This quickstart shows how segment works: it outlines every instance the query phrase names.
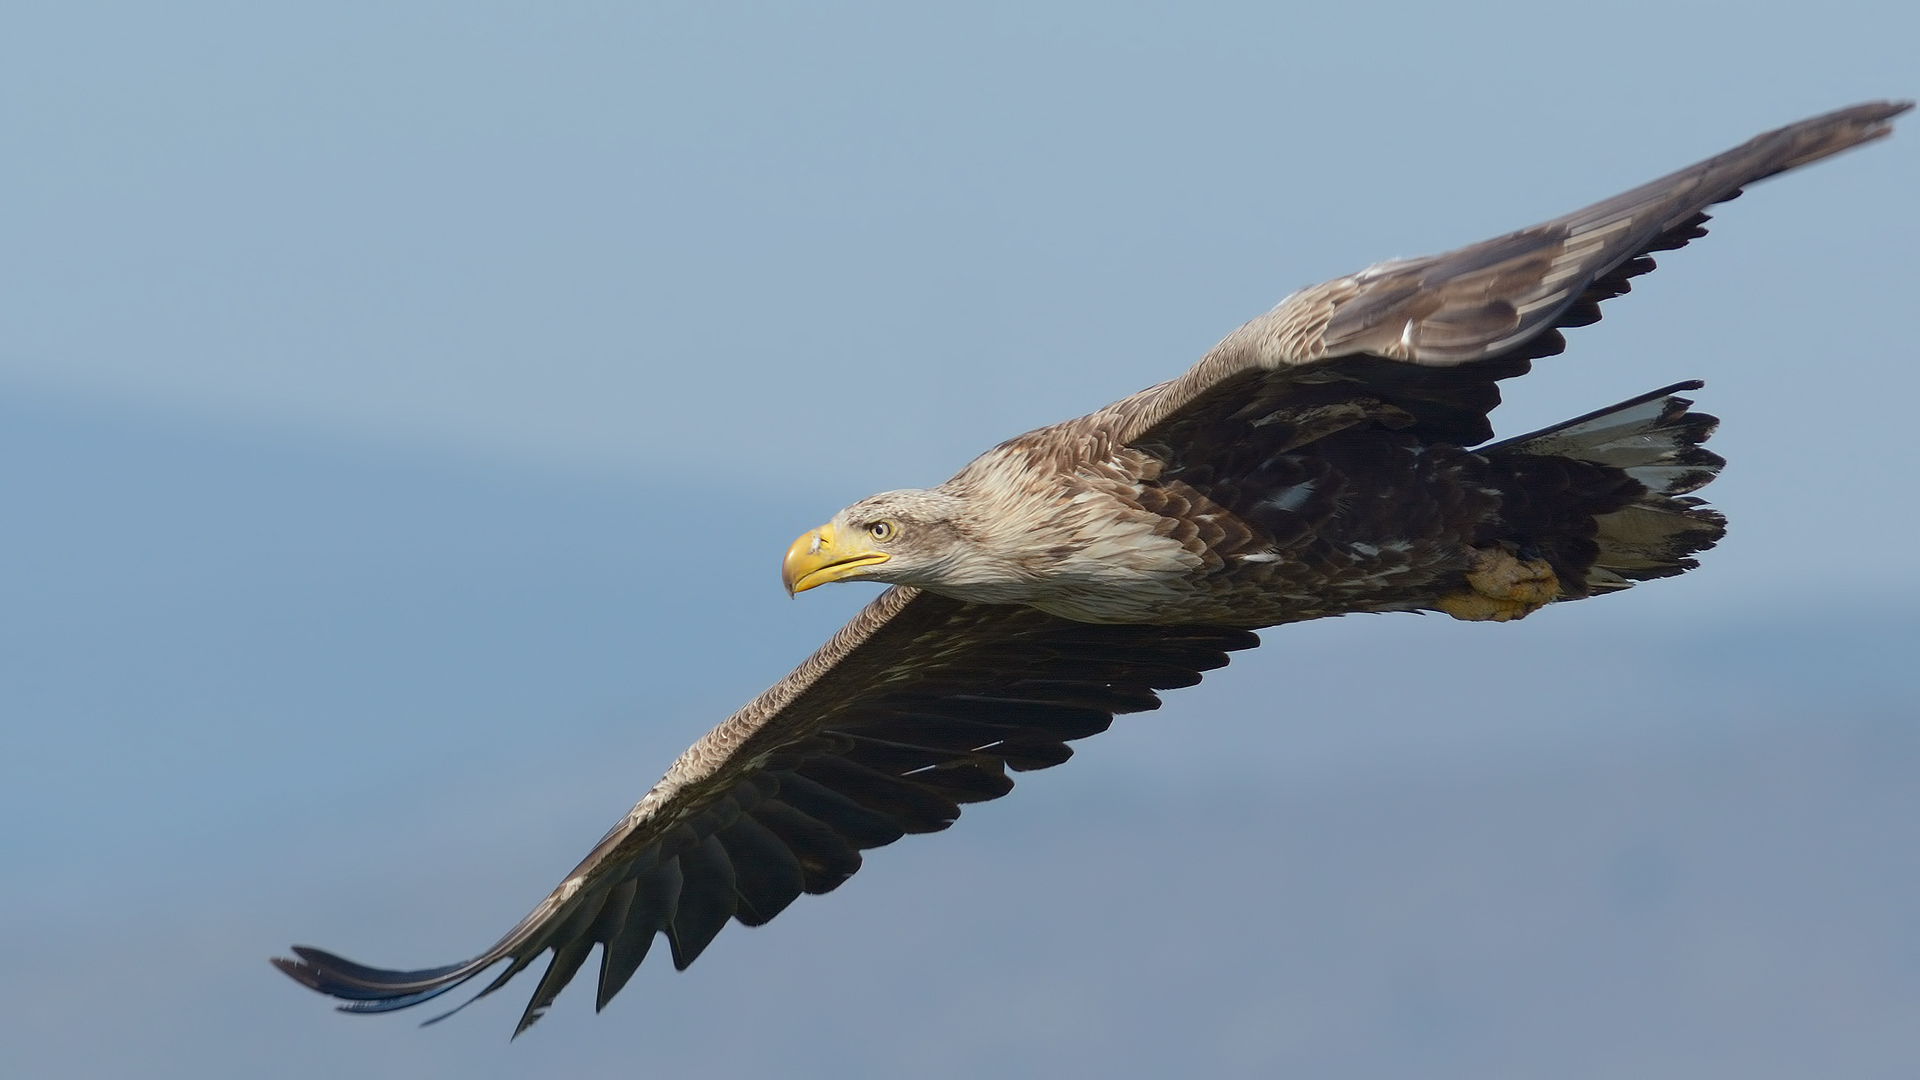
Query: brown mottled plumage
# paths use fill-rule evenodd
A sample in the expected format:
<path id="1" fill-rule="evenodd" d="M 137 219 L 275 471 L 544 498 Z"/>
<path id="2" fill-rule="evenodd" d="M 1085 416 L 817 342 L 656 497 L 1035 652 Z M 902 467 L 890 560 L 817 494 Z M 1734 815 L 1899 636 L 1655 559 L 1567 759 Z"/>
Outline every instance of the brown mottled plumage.
<path id="1" fill-rule="evenodd" d="M 697 742 L 555 890 L 497 944 L 465 963 L 412 972 L 372 969 L 307 946 L 277 966 L 358 1012 L 386 1012 L 428 1000 L 507 960 L 485 995 L 548 951 L 554 955 L 516 1030 L 531 1025 L 600 945 L 599 1006 L 605 1006 L 664 934 L 677 968 L 689 965 L 729 920 L 760 925 L 803 893 L 827 893 L 860 868 L 862 850 L 951 825 L 961 804 L 999 797 L 1013 787 L 1006 772 L 1054 766 L 1071 756 L 1067 742 L 1105 730 L 1115 714 L 1157 708 L 1159 691 L 1193 684 L 1269 625 L 1359 611 L 1433 610 L 1484 621 L 1520 618 L 1543 605 L 1683 572 L 1723 534 L 1723 521 L 1686 494 L 1710 481 L 1722 461 L 1700 446 L 1714 427 L 1670 387 L 1537 433 L 1486 446 L 1498 382 L 1565 348 L 1561 328 L 1587 324 L 1663 251 L 1704 235 L 1705 209 L 1755 181 L 1885 135 L 1906 103 L 1871 103 L 1806 120 L 1574 214 L 1437 257 L 1390 262 L 1299 292 L 1231 334 L 1182 376 L 1083 417 L 1021 436 L 989 451 L 939 488 L 862 499 L 795 544 L 786 561 L 787 586 L 797 591 L 838 579 L 895 583 L 797 669 Z"/>

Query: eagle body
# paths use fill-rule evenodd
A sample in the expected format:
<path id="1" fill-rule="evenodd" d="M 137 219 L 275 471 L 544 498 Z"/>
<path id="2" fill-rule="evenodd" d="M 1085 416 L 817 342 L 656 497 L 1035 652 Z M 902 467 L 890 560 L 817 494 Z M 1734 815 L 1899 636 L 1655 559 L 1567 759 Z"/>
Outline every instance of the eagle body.
<path id="1" fill-rule="evenodd" d="M 676 968 L 689 966 L 729 922 L 762 925 L 802 895 L 831 892 L 861 868 L 864 851 L 953 824 L 963 805 L 1007 795 L 1015 772 L 1061 765 L 1083 739 L 1258 644 L 1256 629 L 1354 612 L 1431 611 L 1478 622 L 1519 620 L 1542 607 L 1689 571 L 1724 532 L 1724 520 L 1693 496 L 1723 465 L 1704 445 L 1716 422 L 1678 394 L 1701 384 L 1681 382 L 1539 431 L 1494 443 L 1488 414 L 1499 402 L 1499 383 L 1566 349 L 1563 331 L 1590 323 L 1663 253 L 1705 235 L 1706 209 L 1754 182 L 1884 136 L 1908 102 L 1858 105 L 1767 132 L 1731 150 L 1565 216 L 1441 255 L 1388 262 L 1297 292 L 1230 334 L 1183 374 L 1087 415 L 1003 442 L 933 489 L 886 492 L 852 504 L 792 544 L 781 571 L 790 593 L 848 579 L 892 585 L 789 674 L 696 741 L 562 882 L 494 945 L 464 962 L 417 970 L 376 969 L 306 945 L 274 964 L 351 1012 L 386 1012 L 426 1002 L 503 963 L 482 997 L 549 955 L 515 1033 L 533 1023 L 598 950 L 597 1007 L 605 1007 L 663 938 Z"/>
<path id="2" fill-rule="evenodd" d="M 1358 611 L 1453 610 L 1445 600 L 1475 594 L 1470 576 L 1492 551 L 1525 555 L 1553 574 L 1552 599 L 1573 599 L 1638 578 L 1683 571 L 1725 531 L 1719 514 L 1675 498 L 1708 482 L 1724 462 L 1701 447 L 1718 421 L 1688 411 L 1675 386 L 1601 412 L 1600 434 L 1543 448 L 1542 437 L 1595 421 L 1591 416 L 1482 454 L 1461 444 L 1483 442 L 1490 428 L 1432 423 L 1386 399 L 1360 363 L 1316 369 L 1316 393 L 1210 423 L 1204 442 L 1176 429 L 1121 443 L 1129 403 L 1150 402 L 1157 388 L 1099 413 L 1025 434 L 982 455 L 948 482 L 928 492 L 889 492 L 852 505 L 831 523 L 833 536 L 857 536 L 886 520 L 905 535 L 932 529 L 946 556 L 903 571 L 877 562 L 838 579 L 877 578 L 976 603 L 1023 605 L 1083 623 L 1212 624 L 1255 628 Z M 1661 546 L 1623 566 L 1617 514 L 1630 507 L 1663 527 Z M 1459 387 L 1424 386 L 1430 397 Z M 1625 457 L 1613 444 L 1638 443 Z"/>

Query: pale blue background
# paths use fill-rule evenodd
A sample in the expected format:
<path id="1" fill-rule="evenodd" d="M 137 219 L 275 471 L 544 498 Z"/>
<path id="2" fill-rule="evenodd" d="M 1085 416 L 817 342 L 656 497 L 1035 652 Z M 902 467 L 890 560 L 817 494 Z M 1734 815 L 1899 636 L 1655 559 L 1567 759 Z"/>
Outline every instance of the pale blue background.
<path id="1" fill-rule="evenodd" d="M 441 1026 L 337 1015 L 263 963 L 297 940 L 384 965 L 440 964 L 482 948 L 538 898 L 694 736 L 781 673 L 871 592 L 848 587 L 786 600 L 774 577 L 786 541 L 858 495 L 938 480 L 993 441 L 1162 380 L 1290 289 L 1390 256 L 1433 252 L 1571 209 L 1798 117 L 1864 99 L 1920 94 L 1920 7 L 1894 0 L 1785 5 L 355 4 L 11 5 L 0 32 L 0 1071 L 9 1076 L 694 1076 L 1909 1077 L 1920 1052 L 1920 739 L 1914 306 L 1920 131 L 1756 189 L 1509 395 L 1504 432 L 1548 423 L 1680 378 L 1702 377 L 1731 467 L 1711 491 L 1734 530 L 1700 573 L 1503 627 L 1397 617 L 1294 626 L 1154 715 L 1133 718 L 943 834 L 872 853 L 861 876 L 758 930 L 730 928 L 687 974 L 655 963 L 598 1019 L 584 983 L 526 1038 L 505 1042 L 531 980 Z"/>

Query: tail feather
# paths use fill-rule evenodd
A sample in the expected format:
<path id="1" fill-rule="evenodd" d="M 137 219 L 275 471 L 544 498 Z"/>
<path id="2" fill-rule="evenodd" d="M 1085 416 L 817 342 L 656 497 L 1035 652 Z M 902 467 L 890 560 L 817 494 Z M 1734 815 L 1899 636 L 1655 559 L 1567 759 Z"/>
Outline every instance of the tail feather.
<path id="1" fill-rule="evenodd" d="M 1702 446 L 1719 424 L 1715 417 L 1688 411 L 1693 403 L 1675 392 L 1700 388 L 1704 383 L 1696 381 L 1675 384 L 1554 426 L 1483 448 L 1484 454 L 1568 458 L 1620 469 L 1646 489 L 1625 507 L 1593 516 L 1598 554 L 1585 573 L 1583 594 L 1624 589 L 1636 581 L 1676 575 L 1697 567 L 1695 555 L 1714 546 L 1725 533 L 1726 518 L 1685 494 L 1703 486 L 1717 475 L 1725 460 Z"/>

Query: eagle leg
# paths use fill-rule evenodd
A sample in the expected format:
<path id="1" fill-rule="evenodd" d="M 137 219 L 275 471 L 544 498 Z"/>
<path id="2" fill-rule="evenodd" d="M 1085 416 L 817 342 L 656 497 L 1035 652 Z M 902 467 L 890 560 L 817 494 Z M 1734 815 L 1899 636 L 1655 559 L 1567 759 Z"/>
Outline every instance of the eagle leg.
<path id="1" fill-rule="evenodd" d="M 1502 546 L 1474 549 L 1472 562 L 1464 577 L 1471 590 L 1441 596 L 1434 604 L 1437 609 L 1458 619 L 1473 621 L 1507 621 L 1525 617 L 1554 599 L 1559 593 L 1559 580 L 1545 559 L 1522 558 Z"/>

